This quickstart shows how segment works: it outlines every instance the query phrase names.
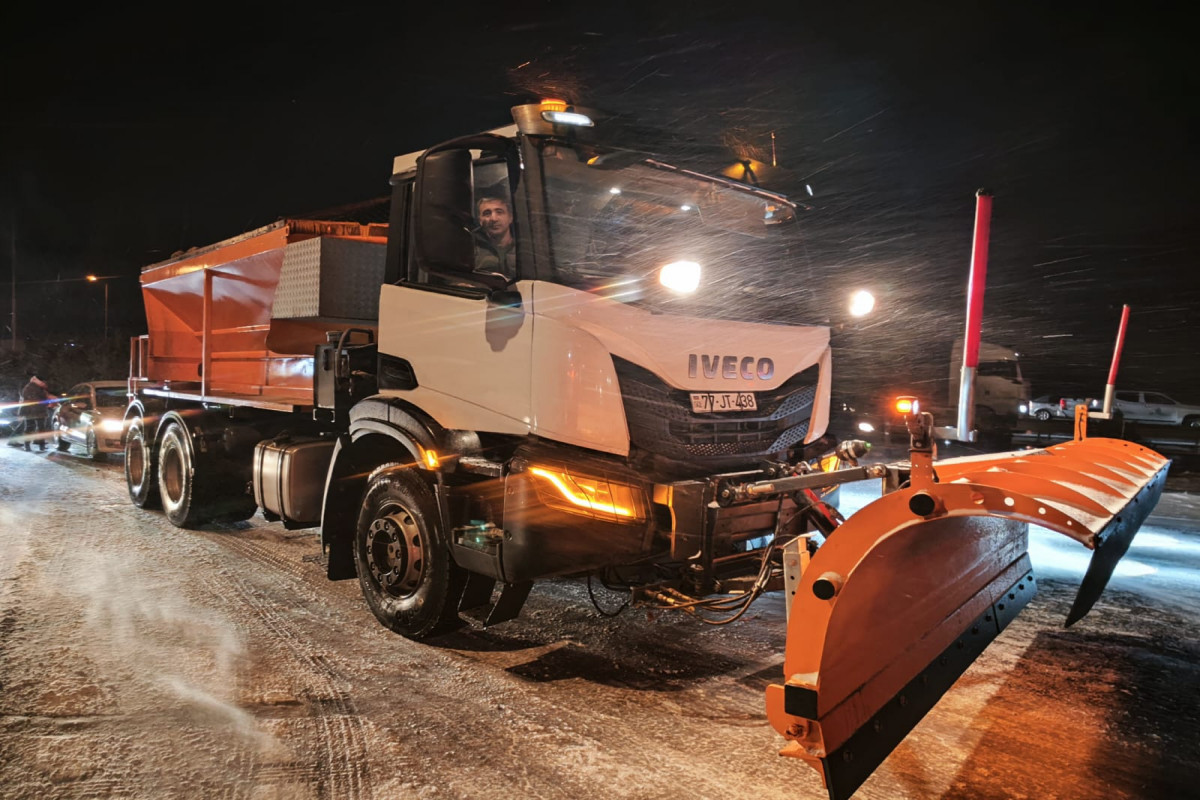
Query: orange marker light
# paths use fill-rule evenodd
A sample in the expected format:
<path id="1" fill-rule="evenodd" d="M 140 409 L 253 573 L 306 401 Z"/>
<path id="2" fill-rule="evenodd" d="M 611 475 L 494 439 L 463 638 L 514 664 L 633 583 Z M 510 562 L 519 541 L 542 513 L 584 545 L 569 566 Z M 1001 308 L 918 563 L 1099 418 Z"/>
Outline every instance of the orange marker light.
<path id="1" fill-rule="evenodd" d="M 905 415 L 914 414 L 919 412 L 919 402 L 916 397 L 906 396 L 896 397 L 894 407 L 897 412 Z"/>
<path id="2" fill-rule="evenodd" d="M 556 111 L 561 112 L 567 110 L 567 105 L 566 101 L 555 99 L 542 99 L 540 104 L 543 111 Z"/>
<path id="3" fill-rule="evenodd" d="M 423 450 L 423 459 L 426 465 L 430 469 L 436 469 L 439 467 L 440 463 L 438 455 L 434 450 Z"/>
<path id="4" fill-rule="evenodd" d="M 608 521 L 633 523 L 645 520 L 645 507 L 643 494 L 638 487 L 610 480 L 606 478 L 574 474 L 562 469 L 535 467 L 529 469 L 530 474 L 541 479 L 534 484 L 541 501 L 552 508 Z"/>

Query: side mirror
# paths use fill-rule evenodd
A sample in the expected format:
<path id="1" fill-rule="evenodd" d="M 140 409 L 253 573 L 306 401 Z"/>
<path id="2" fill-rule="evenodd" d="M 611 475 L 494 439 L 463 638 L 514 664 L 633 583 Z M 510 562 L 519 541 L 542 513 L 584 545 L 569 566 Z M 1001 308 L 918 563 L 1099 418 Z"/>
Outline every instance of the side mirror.
<path id="1" fill-rule="evenodd" d="M 502 273 L 479 270 L 475 270 L 470 273 L 470 280 L 484 286 L 489 291 L 489 298 L 494 294 L 507 289 L 515 281 Z"/>
<path id="2" fill-rule="evenodd" d="M 516 311 L 522 310 L 523 299 L 519 291 L 506 288 L 501 288 L 491 292 L 488 297 L 488 304 L 499 308 L 510 309 Z"/>
<path id="3" fill-rule="evenodd" d="M 456 148 L 431 152 L 422 157 L 416 189 L 417 199 L 415 230 L 418 264 L 425 269 L 434 272 L 457 272 L 470 271 L 474 261 L 472 197 L 473 192 L 471 154 L 469 150 Z"/>

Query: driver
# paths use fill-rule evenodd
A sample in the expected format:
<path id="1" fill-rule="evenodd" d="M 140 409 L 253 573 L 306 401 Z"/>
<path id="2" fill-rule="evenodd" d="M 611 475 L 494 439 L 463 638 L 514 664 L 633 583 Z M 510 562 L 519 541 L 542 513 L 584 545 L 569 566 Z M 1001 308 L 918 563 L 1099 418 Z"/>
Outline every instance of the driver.
<path id="1" fill-rule="evenodd" d="M 505 192 L 493 188 L 482 192 L 475 202 L 479 228 L 475 237 L 475 270 L 481 272 L 496 272 L 512 279 L 516 274 L 516 250 L 512 227 L 512 205 Z"/>

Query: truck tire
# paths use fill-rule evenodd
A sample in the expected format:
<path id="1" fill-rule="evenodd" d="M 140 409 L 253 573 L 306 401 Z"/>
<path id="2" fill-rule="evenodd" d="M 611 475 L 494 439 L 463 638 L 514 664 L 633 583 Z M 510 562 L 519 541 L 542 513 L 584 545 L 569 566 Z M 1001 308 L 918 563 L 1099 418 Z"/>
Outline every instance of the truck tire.
<path id="1" fill-rule="evenodd" d="M 153 444 L 147 441 L 145 423 L 141 416 L 132 418 L 127 434 L 125 444 L 124 470 L 130 499 L 137 508 L 159 508 L 159 494 L 157 468 L 157 459 Z"/>
<path id="2" fill-rule="evenodd" d="M 187 432 L 179 423 L 169 422 L 159 440 L 158 451 L 158 486 L 162 507 L 166 517 L 173 525 L 183 528 L 195 527 L 205 521 L 200 512 L 201 498 L 197 497 L 196 474 L 194 459 Z"/>
<path id="3" fill-rule="evenodd" d="M 247 486 L 238 480 L 227 464 L 199 458 L 191 445 L 189 434 L 179 422 L 173 421 L 168 423 L 160 439 L 158 449 L 158 483 L 160 500 L 165 514 L 172 524 L 182 528 L 192 528 L 211 522 L 234 522 L 249 519 L 258 508 L 254 500 L 247 492 Z"/>
<path id="4" fill-rule="evenodd" d="M 446 534 L 441 527 L 434 499 L 428 486 L 412 469 L 386 463 L 368 477 L 357 523 L 354 555 L 360 586 L 371 610 L 384 626 L 410 639 L 420 640 L 460 625 L 457 606 L 465 584 L 466 572 L 451 559 Z"/>

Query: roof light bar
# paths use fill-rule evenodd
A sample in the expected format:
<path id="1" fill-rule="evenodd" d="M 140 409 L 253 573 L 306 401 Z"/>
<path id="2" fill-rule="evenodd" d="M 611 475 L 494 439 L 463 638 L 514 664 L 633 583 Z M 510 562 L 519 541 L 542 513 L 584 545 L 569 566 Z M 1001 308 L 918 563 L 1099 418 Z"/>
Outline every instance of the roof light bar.
<path id="1" fill-rule="evenodd" d="M 591 118 L 586 115 L 575 112 L 547 110 L 542 112 L 542 118 L 552 124 L 567 125 L 578 127 L 593 127 L 594 124 Z"/>

